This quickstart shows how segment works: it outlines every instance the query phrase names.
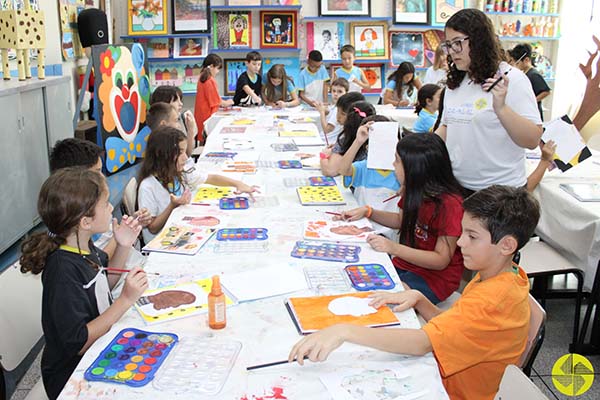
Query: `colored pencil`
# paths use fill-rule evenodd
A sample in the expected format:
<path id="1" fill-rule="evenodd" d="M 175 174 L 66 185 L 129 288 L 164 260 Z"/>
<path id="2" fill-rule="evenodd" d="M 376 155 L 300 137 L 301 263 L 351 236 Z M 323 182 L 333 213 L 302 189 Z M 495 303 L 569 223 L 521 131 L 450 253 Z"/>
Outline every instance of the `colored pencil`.
<path id="1" fill-rule="evenodd" d="M 106 271 L 116 273 L 126 273 L 130 272 L 130 270 L 115 268 L 105 268 Z M 154 275 L 158 276 L 160 275 L 159 273 L 151 272 L 146 272 L 146 274 L 150 275 Z"/>
<path id="2" fill-rule="evenodd" d="M 268 363 L 251 366 L 247 367 L 246 370 L 249 371 L 273 366 L 286 364 L 290 362 L 287 360 L 282 360 L 280 361 L 279 361 Z M 308 359 L 308 356 L 304 356 L 304 360 Z"/>
<path id="3" fill-rule="evenodd" d="M 330 215 L 338 216 L 342 216 L 342 214 L 340 213 L 325 211 L 323 212 Z"/>
<path id="4" fill-rule="evenodd" d="M 389 201 L 395 198 L 400 196 L 400 194 L 396 194 L 382 201 L 384 203 Z"/>

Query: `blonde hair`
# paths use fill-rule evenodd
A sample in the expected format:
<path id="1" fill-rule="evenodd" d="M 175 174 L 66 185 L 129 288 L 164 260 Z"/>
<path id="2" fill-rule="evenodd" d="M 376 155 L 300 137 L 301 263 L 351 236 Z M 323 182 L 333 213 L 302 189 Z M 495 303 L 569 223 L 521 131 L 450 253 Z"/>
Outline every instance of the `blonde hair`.
<path id="1" fill-rule="evenodd" d="M 263 87 L 262 93 L 264 98 L 268 101 L 273 103 L 280 100 L 287 101 L 287 85 L 289 80 L 293 85 L 293 79 L 287 75 L 283 64 L 274 64 L 270 69 L 267 74 L 267 79 Z M 275 86 L 271 83 L 271 79 L 282 79 L 281 88 L 281 99 L 276 98 L 276 93 Z"/>
<path id="2" fill-rule="evenodd" d="M 441 43 L 436 49 L 435 52 L 433 67 L 434 70 L 438 70 L 441 69 L 443 61 L 446 56 L 446 55 L 442 49 Z"/>

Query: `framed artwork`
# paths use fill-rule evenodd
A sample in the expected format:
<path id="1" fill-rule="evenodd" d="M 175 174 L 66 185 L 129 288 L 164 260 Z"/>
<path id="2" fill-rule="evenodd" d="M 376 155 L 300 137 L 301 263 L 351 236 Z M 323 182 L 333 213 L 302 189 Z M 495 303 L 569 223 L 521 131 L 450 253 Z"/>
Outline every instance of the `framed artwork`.
<path id="1" fill-rule="evenodd" d="M 198 79 L 199 79 L 202 61 L 185 61 L 175 62 L 172 61 L 168 62 L 154 62 L 150 64 L 149 73 L 150 83 L 153 89 L 161 85 L 174 86 L 179 87 L 183 93 L 195 93 Z"/>
<path id="2" fill-rule="evenodd" d="M 231 96 L 235 94 L 237 81 L 240 75 L 246 71 L 245 59 L 229 59 L 224 61 L 224 91 L 225 95 Z"/>
<path id="3" fill-rule="evenodd" d="M 451 0 L 447 1 L 441 0 L 431 0 L 433 4 L 431 8 L 431 26 L 444 26 L 447 20 L 456 12 L 464 8 L 465 8 L 465 0 Z"/>
<path id="4" fill-rule="evenodd" d="M 245 11 L 233 12 L 225 11 L 213 12 L 213 48 L 218 49 L 241 48 L 250 48 L 252 44 L 252 26 L 251 11 Z"/>
<path id="5" fill-rule="evenodd" d="M 173 51 L 173 58 L 192 58 L 205 57 L 208 53 L 208 38 L 202 37 L 173 37 L 174 42 Z"/>
<path id="6" fill-rule="evenodd" d="M 276 64 L 282 64 L 286 70 L 286 74 L 293 79 L 294 85 L 298 83 L 301 67 L 300 59 L 297 57 L 263 57 L 262 64 L 262 78 L 263 86 L 267 79 L 267 73 L 272 66 Z"/>
<path id="7" fill-rule="evenodd" d="M 148 41 L 146 42 L 148 58 L 169 58 L 170 54 L 169 38 L 153 38 L 151 39 L 145 39 Z"/>
<path id="8" fill-rule="evenodd" d="M 301 4 L 300 0 L 263 0 L 261 5 L 277 5 L 286 6 L 297 5 L 301 5 Z"/>
<path id="9" fill-rule="evenodd" d="M 260 11 L 260 48 L 297 48 L 297 11 Z"/>
<path id="10" fill-rule="evenodd" d="M 387 22 L 352 22 L 350 25 L 350 43 L 356 48 L 356 59 L 371 59 L 375 58 L 380 59 L 389 57 L 388 52 L 388 39 Z"/>
<path id="11" fill-rule="evenodd" d="M 233 6 L 257 6 L 261 5 L 261 0 L 226 0 L 226 5 Z"/>
<path id="12" fill-rule="evenodd" d="M 429 0 L 394 0 L 394 16 L 393 20 L 394 24 L 422 24 L 427 25 L 429 22 Z"/>
<path id="13" fill-rule="evenodd" d="M 384 86 L 385 79 L 384 64 L 362 64 L 358 66 L 364 73 L 367 80 L 371 86 L 371 88 L 362 90 L 363 93 L 380 93 Z"/>
<path id="14" fill-rule="evenodd" d="M 173 33 L 202 33 L 209 32 L 210 26 L 210 14 L 209 10 L 210 4 L 210 0 L 172 0 L 172 7 L 171 5 L 173 24 Z"/>
<path id="15" fill-rule="evenodd" d="M 307 46 L 307 51 L 319 50 L 323 56 L 323 60 L 340 60 L 340 52 L 341 46 L 345 43 L 344 28 L 344 22 L 306 22 Z"/>
<path id="16" fill-rule="evenodd" d="M 392 66 L 396 66 L 405 61 L 411 62 L 416 67 L 425 67 L 425 50 L 423 34 L 422 32 L 390 32 L 390 42 L 391 56 L 390 61 Z"/>
<path id="17" fill-rule="evenodd" d="M 168 34 L 166 17 L 167 9 L 167 0 L 157 0 L 153 1 L 141 0 L 127 0 L 128 6 L 128 35 L 147 35 Z"/>
<path id="18" fill-rule="evenodd" d="M 352 0 L 348 1 L 332 0 L 319 0 L 319 16 L 370 16 L 370 0 Z"/>

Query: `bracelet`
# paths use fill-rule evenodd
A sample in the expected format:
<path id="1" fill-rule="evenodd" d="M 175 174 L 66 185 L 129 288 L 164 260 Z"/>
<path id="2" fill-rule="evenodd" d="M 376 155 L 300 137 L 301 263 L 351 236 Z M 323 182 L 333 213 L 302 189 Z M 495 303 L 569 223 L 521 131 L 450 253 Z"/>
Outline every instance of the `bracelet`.
<path id="1" fill-rule="evenodd" d="M 371 206 L 367 205 L 365 206 L 367 209 L 367 213 L 365 215 L 366 218 L 370 218 L 373 212 L 373 208 Z"/>
<path id="2" fill-rule="evenodd" d="M 320 155 L 320 159 L 329 159 L 330 156 L 323 152 L 320 152 L 319 157 Z"/>

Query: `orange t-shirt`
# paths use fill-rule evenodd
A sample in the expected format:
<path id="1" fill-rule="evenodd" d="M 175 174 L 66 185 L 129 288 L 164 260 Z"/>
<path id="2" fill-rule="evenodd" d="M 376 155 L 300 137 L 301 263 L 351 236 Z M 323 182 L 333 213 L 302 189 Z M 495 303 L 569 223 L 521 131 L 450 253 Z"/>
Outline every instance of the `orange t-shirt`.
<path id="1" fill-rule="evenodd" d="M 466 287 L 460 299 L 447 311 L 431 319 L 423 328 L 432 344 L 433 352 L 439 366 L 445 388 L 452 400 L 492 400 L 498 390 L 501 378 L 507 365 L 518 363 L 527 341 L 530 317 L 530 312 L 528 296 L 529 290 L 529 283 L 525 272 L 519 267 L 517 272 L 504 272 L 494 277 L 481 282 L 478 273 Z"/>
<path id="2" fill-rule="evenodd" d="M 195 109 L 194 114 L 198 128 L 198 133 L 200 140 L 204 128 L 204 124 L 207 119 L 218 110 L 221 102 L 221 98 L 219 95 L 216 82 L 213 77 L 209 77 L 204 83 L 198 80 L 197 87 L 197 92 L 195 102 Z"/>

